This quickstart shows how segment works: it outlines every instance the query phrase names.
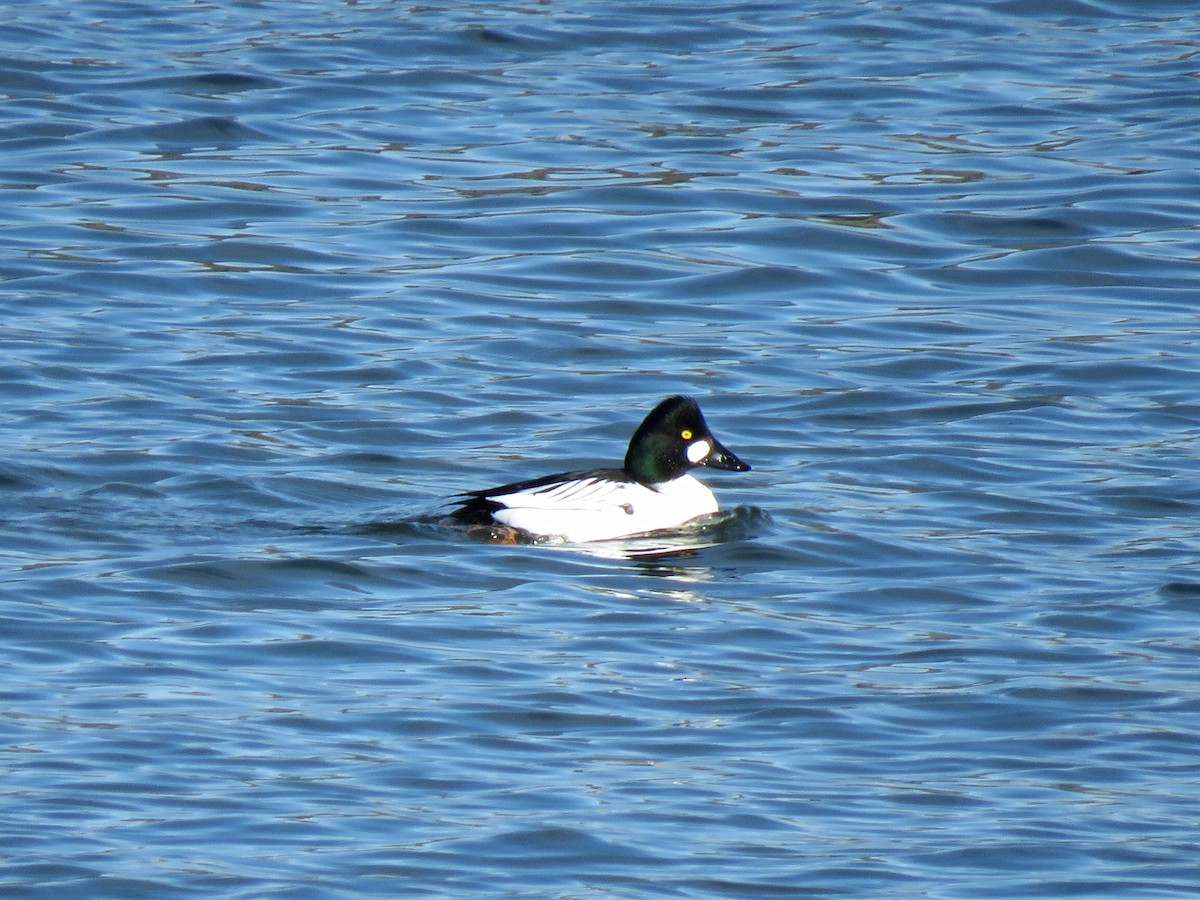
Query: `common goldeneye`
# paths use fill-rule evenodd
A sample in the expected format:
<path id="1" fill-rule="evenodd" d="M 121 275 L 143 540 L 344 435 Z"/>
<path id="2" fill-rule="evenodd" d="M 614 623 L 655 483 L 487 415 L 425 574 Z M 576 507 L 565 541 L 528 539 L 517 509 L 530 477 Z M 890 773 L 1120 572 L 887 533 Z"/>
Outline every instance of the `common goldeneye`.
<path id="1" fill-rule="evenodd" d="M 631 438 L 623 467 L 557 474 L 483 490 L 465 492 L 451 518 L 473 526 L 504 526 L 535 537 L 556 537 L 572 543 L 608 540 L 679 526 L 699 516 L 717 512 L 719 506 L 712 492 L 687 471 L 698 466 L 743 472 L 752 468 L 718 442 L 710 431 L 696 402 L 690 397 L 672 396 L 662 401 L 643 421 Z"/>

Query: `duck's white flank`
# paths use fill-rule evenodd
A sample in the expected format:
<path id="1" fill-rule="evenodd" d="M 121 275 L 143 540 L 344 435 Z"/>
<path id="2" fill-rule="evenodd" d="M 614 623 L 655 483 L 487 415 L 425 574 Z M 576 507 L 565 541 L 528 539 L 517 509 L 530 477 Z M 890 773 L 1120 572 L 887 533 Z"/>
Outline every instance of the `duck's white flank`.
<path id="1" fill-rule="evenodd" d="M 492 518 L 499 523 L 540 535 L 554 535 L 572 543 L 614 539 L 681 525 L 699 516 L 718 512 L 716 497 L 704 484 L 690 475 L 685 474 L 652 489 L 634 481 L 618 481 L 586 477 L 564 482 L 552 487 L 544 486 L 487 498 L 505 506 L 492 512 Z"/>

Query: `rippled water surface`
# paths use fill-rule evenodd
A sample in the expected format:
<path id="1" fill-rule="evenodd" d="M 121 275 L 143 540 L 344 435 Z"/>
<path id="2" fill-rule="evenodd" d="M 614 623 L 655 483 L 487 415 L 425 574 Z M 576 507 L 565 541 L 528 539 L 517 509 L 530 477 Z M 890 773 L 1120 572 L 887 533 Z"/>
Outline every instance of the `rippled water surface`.
<path id="1" fill-rule="evenodd" d="M 0 26 L 0 280 L 0 555 L 0 892 L 8 896 L 579 896 L 1162 897 L 1200 891 L 1200 446 L 1199 13 L 1192 2 L 648 3 L 120 2 L 10 3 Z M 755 470 L 705 474 L 727 513 L 700 533 L 598 547 L 484 544 L 433 520 L 456 491 L 620 460 L 633 427 L 664 394 L 697 395 L 717 436 Z"/>

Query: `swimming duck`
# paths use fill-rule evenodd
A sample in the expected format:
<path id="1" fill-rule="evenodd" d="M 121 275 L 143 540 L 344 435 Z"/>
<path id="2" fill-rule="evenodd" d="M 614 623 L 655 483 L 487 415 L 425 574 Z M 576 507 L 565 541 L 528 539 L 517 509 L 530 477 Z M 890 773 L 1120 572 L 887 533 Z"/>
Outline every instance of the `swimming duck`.
<path id="1" fill-rule="evenodd" d="M 718 442 L 711 433 L 694 398 L 671 395 L 652 409 L 632 436 L 622 467 L 556 474 L 482 490 L 464 492 L 452 519 L 474 526 L 504 526 L 536 538 L 556 537 L 571 543 L 610 540 L 676 527 L 701 516 L 719 511 L 714 494 L 688 471 L 699 466 L 734 471 L 748 471 L 751 467 Z"/>

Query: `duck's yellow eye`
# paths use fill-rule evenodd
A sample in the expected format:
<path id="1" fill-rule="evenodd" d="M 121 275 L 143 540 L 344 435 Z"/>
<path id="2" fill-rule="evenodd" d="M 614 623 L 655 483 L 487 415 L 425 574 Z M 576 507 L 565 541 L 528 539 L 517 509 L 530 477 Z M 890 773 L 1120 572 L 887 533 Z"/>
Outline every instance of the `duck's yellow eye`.
<path id="1" fill-rule="evenodd" d="M 693 436 L 693 432 L 687 429 L 681 430 L 681 438 L 684 440 L 690 440 Z"/>

